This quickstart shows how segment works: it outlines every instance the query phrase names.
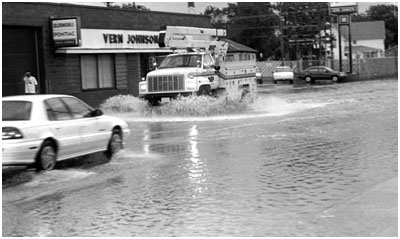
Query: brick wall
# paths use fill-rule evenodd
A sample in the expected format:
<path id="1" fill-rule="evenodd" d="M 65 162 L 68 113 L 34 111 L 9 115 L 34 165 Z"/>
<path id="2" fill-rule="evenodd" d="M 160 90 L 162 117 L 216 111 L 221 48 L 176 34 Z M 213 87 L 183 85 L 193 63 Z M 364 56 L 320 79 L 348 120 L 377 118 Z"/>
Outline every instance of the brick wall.
<path id="1" fill-rule="evenodd" d="M 126 54 L 116 54 L 115 57 L 115 62 L 116 82 L 116 88 L 119 89 L 128 89 L 128 71 L 127 67 L 128 67 L 127 63 L 127 59 Z"/>
<path id="2" fill-rule="evenodd" d="M 116 89 L 92 91 L 82 92 L 81 87 L 80 62 L 80 55 L 66 54 L 56 54 L 52 46 L 50 24 L 50 17 L 56 17 L 79 16 L 81 21 L 81 28 L 92 29 L 140 30 L 158 31 L 162 25 L 173 25 L 211 28 L 210 18 L 206 16 L 189 14 L 182 14 L 162 12 L 129 10 L 90 6 L 67 4 L 24 2 L 2 2 L 2 22 L 3 26 L 19 26 L 34 27 L 37 29 L 39 38 L 39 51 L 40 76 L 41 82 L 45 82 L 46 93 L 51 93 L 70 94 L 81 98 L 93 106 L 97 106 L 107 98 L 117 94 L 127 94 L 138 95 L 138 84 L 142 74 L 140 71 L 140 54 L 115 54 L 116 85 Z"/>

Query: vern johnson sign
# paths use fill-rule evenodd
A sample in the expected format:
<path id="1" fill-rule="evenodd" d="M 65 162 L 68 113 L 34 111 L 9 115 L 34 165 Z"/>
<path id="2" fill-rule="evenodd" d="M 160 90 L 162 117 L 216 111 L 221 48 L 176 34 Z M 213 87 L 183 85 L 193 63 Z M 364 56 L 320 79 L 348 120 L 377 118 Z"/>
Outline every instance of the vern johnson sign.
<path id="1" fill-rule="evenodd" d="M 148 48 L 150 49 L 159 48 L 158 43 L 158 31 L 137 31 L 121 30 L 87 29 L 81 29 L 82 41 L 81 47 L 87 49 L 103 49 L 116 48 L 125 49 L 123 48 L 134 49 L 138 48 L 141 49 Z"/>

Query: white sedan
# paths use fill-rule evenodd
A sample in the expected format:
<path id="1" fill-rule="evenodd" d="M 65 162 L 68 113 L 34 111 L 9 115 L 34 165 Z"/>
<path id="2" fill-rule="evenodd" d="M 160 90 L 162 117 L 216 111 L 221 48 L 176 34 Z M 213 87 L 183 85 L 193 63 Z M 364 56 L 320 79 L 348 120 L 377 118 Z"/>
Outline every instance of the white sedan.
<path id="1" fill-rule="evenodd" d="M 66 95 L 25 95 L 21 96 L 10 96 L 2 98 L 2 165 L 25 165 L 34 164 L 38 170 L 52 170 L 58 161 L 83 155 L 104 151 L 109 158 L 122 148 L 124 136 L 128 135 L 130 131 L 126 122 L 121 119 L 115 117 L 103 115 L 102 111 L 98 109 L 94 109 L 80 100 L 74 97 Z"/>
<path id="2" fill-rule="evenodd" d="M 279 81 L 289 81 L 290 84 L 293 84 L 294 80 L 294 74 L 292 68 L 288 66 L 277 66 L 273 72 L 273 76 L 274 84 L 278 83 L 276 82 Z"/>

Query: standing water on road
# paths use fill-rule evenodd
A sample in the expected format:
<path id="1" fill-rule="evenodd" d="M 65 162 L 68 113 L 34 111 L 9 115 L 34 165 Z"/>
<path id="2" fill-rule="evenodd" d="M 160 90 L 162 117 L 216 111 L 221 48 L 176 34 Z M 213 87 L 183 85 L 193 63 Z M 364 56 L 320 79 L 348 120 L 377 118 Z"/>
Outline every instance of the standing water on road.
<path id="1" fill-rule="evenodd" d="M 397 81 L 387 80 L 328 85 L 316 85 L 297 88 L 283 85 L 261 88 L 255 103 L 239 103 L 233 107 L 234 113 L 228 110 L 201 114 L 174 115 L 170 110 L 151 112 L 145 107 L 140 111 L 118 114 L 129 122 L 132 134 L 125 140 L 125 149 L 108 162 L 99 154 L 63 162 L 53 171 L 38 174 L 28 170 L 3 169 L 3 236 L 264 236 L 397 236 L 397 215 L 390 214 L 382 221 L 373 221 L 374 215 L 349 215 L 354 211 L 338 210 L 345 205 L 353 209 L 365 206 L 350 202 L 361 197 L 371 190 L 397 178 L 398 137 Z M 394 206 L 397 213 L 397 192 L 393 192 L 396 198 Z"/>

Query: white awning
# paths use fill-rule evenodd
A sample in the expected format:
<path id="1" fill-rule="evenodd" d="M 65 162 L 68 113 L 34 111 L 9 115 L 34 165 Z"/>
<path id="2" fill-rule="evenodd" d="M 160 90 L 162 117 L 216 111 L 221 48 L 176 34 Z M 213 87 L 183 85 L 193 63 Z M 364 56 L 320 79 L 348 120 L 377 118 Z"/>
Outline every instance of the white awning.
<path id="1" fill-rule="evenodd" d="M 55 51 L 56 53 L 73 54 L 105 54 L 109 53 L 113 54 L 118 53 L 169 53 L 173 52 L 172 50 L 168 49 L 158 49 L 160 48 L 154 49 L 148 49 L 150 48 L 142 49 L 123 49 L 113 48 L 101 49 L 97 49 L 89 48 L 91 49 L 86 48 L 72 47 L 63 47 L 65 48 L 60 48 Z"/>
<path id="2" fill-rule="evenodd" d="M 79 46 L 67 47 L 69 46 L 56 48 L 55 53 L 74 54 L 94 54 L 117 53 L 168 53 L 173 52 L 168 48 L 160 48 L 158 42 L 158 31 L 142 31 L 122 30 L 100 29 L 81 29 L 81 40 Z"/>

